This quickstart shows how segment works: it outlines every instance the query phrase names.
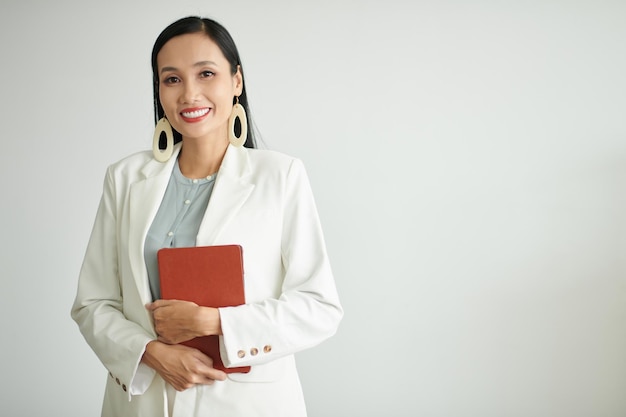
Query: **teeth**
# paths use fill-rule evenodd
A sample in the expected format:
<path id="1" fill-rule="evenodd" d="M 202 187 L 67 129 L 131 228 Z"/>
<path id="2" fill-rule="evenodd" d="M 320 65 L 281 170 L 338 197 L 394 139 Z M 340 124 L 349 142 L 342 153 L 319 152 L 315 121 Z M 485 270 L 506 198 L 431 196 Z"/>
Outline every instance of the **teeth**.
<path id="1" fill-rule="evenodd" d="M 198 110 L 190 112 L 183 112 L 181 113 L 184 117 L 189 118 L 196 118 L 201 117 L 205 115 L 209 112 L 210 109 L 200 109 L 202 110 Z"/>

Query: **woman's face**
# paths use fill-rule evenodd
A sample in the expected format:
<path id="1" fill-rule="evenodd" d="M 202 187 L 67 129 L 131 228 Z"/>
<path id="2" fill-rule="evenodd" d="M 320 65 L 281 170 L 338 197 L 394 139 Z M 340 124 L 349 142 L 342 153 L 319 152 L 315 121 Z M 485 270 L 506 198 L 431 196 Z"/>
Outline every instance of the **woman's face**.
<path id="1" fill-rule="evenodd" d="M 195 33 L 178 36 L 171 39 L 162 47 L 157 56 L 157 63 L 159 82 L 159 95 L 161 104 L 170 123 L 186 139 L 197 139 L 228 140 L 228 120 L 232 110 L 234 97 L 241 94 L 243 86 L 241 74 L 238 67 L 236 74 L 232 75 L 230 66 L 217 44 L 203 33 Z"/>

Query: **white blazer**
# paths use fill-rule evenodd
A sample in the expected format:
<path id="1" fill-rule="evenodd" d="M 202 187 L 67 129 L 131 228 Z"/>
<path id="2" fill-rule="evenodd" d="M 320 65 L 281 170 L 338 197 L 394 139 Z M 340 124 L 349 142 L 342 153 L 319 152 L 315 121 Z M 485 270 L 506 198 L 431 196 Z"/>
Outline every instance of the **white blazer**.
<path id="1" fill-rule="evenodd" d="M 151 317 L 145 307 L 151 298 L 143 252 L 145 238 L 162 200 L 181 144 L 167 163 L 158 163 L 149 152 L 137 153 L 111 166 L 107 170 L 102 197 L 80 274 L 77 294 L 71 313 L 86 340 L 109 372 L 102 416 L 166 416 L 173 407 L 175 416 L 212 415 L 223 416 L 306 416 L 293 354 L 317 344 L 334 334 L 343 314 L 336 290 L 311 189 L 302 163 L 298 160 L 276 152 L 229 146 L 218 173 L 210 201 L 197 236 L 196 245 L 240 244 L 243 248 L 246 305 L 220 309 L 222 330 L 221 355 L 226 366 L 252 366 L 249 374 L 229 374 L 228 380 L 209 386 L 199 386 L 176 394 L 174 404 L 168 404 L 165 383 L 155 371 L 140 362 L 147 343 L 156 337 Z"/>

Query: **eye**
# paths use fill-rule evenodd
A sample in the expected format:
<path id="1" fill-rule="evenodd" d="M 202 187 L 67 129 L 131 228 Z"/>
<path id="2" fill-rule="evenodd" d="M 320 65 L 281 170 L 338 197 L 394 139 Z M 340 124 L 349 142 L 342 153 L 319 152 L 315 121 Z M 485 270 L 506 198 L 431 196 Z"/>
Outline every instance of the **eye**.
<path id="1" fill-rule="evenodd" d="M 215 75 L 214 72 L 207 70 L 205 70 L 201 72 L 200 76 L 203 78 L 209 78 Z"/>
<path id="2" fill-rule="evenodd" d="M 180 82 L 180 80 L 178 77 L 174 76 L 170 76 L 170 77 L 165 78 L 163 82 L 166 84 L 174 84 Z"/>

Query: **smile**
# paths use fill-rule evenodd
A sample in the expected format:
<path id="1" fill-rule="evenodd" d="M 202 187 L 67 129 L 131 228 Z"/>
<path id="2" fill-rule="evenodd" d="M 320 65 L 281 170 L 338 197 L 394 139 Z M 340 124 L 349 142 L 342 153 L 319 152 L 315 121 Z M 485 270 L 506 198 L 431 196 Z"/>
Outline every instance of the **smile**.
<path id="1" fill-rule="evenodd" d="M 210 111 L 212 109 L 208 108 L 199 108 L 197 109 L 188 109 L 184 110 L 180 113 L 183 118 L 187 121 L 194 121 L 198 119 L 200 119 L 207 115 Z"/>

